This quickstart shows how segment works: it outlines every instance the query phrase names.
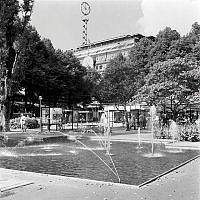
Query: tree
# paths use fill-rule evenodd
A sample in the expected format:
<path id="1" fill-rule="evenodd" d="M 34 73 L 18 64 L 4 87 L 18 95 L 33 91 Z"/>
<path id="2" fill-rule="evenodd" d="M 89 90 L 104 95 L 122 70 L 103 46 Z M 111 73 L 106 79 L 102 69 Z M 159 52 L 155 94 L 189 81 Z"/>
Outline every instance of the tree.
<path id="1" fill-rule="evenodd" d="M 141 88 L 144 84 L 145 77 L 149 72 L 149 67 L 148 63 L 150 58 L 149 57 L 149 53 L 154 46 L 153 45 L 153 40 L 145 37 L 141 39 L 140 40 L 140 41 L 136 43 L 132 50 L 130 52 L 128 57 L 129 63 L 132 68 L 133 73 L 135 78 L 137 77 L 137 82 L 140 86 Z"/>
<path id="2" fill-rule="evenodd" d="M 170 50 L 171 44 L 175 41 L 177 41 L 180 37 L 179 33 L 175 30 L 170 29 L 172 28 L 166 27 L 165 29 L 159 32 L 155 38 L 147 38 L 145 37 L 135 44 L 129 55 L 130 65 L 132 65 L 133 70 L 135 75 L 135 79 L 137 80 L 138 86 L 137 88 L 141 88 L 143 87 L 145 83 L 146 77 L 149 73 L 150 70 L 154 64 L 159 62 L 161 61 L 165 61 L 169 58 L 167 58 L 167 54 Z M 137 96 L 137 94 L 132 97 L 133 100 L 139 101 L 143 100 L 140 97 L 140 91 Z"/>
<path id="3" fill-rule="evenodd" d="M 87 84 L 87 80 L 85 79 L 86 73 L 86 68 L 81 65 L 78 59 L 74 56 L 72 52 L 69 51 L 63 52 L 61 50 L 57 50 L 56 53 L 57 60 L 59 65 L 63 69 L 63 73 L 60 73 L 59 78 L 58 76 L 57 81 L 58 79 L 63 81 L 63 85 L 58 84 L 58 87 L 63 86 L 62 92 L 60 96 L 60 101 L 65 102 L 67 102 L 69 108 L 72 108 L 75 104 L 79 103 L 83 103 L 84 104 L 90 100 L 91 96 L 89 91 L 89 87 Z"/>
<path id="4" fill-rule="evenodd" d="M 87 90 L 90 95 L 91 100 L 93 96 L 96 100 L 99 100 L 100 99 L 98 95 L 98 87 L 102 78 L 102 75 L 93 68 L 89 68 L 91 67 L 87 68 L 86 72 L 86 76 L 84 78 L 85 81 L 87 86 Z"/>
<path id="5" fill-rule="evenodd" d="M 18 40 L 21 48 L 20 55 L 16 64 L 14 76 L 17 87 L 16 91 L 22 90 L 22 88 L 25 93 L 24 98 L 26 112 L 31 112 L 31 107 L 26 103 L 29 102 L 33 105 L 38 101 L 38 97 L 41 96 L 43 97 L 43 103 L 50 106 L 54 106 L 70 107 L 74 104 L 87 101 L 90 99 L 90 88 L 85 78 L 86 74 L 86 70 L 74 56 L 71 52 L 64 52 L 60 50 L 55 50 L 50 40 L 46 38 L 41 40 L 40 36 L 35 28 L 30 25 L 25 27 L 23 36 Z M 13 90 L 13 102 L 15 99 L 15 93 Z"/>
<path id="6" fill-rule="evenodd" d="M 200 84 L 199 80 L 200 76 L 200 67 L 197 61 L 188 61 L 183 58 L 175 58 L 177 59 L 172 59 L 154 64 L 150 71 L 150 73 L 148 74 L 145 86 L 140 90 L 143 91 L 139 94 L 143 94 L 147 101 L 151 104 L 159 104 L 164 107 L 167 105 L 170 110 L 171 110 L 174 121 L 177 119 L 178 113 L 192 103 L 191 101 L 191 97 L 200 90 Z"/>
<path id="7" fill-rule="evenodd" d="M 148 63 L 149 67 L 148 68 L 152 66 L 154 64 L 161 61 L 165 61 L 167 58 L 167 54 L 170 50 L 170 47 L 173 42 L 178 40 L 180 38 L 180 34 L 175 30 L 170 29 L 172 28 L 166 27 L 165 29 L 159 32 L 155 39 L 155 41 L 152 45 L 152 47 L 150 51 L 149 52 L 149 59 Z"/>
<path id="8" fill-rule="evenodd" d="M 190 32 L 185 36 L 181 37 L 177 31 L 172 29 L 168 27 L 163 30 L 159 32 L 154 41 L 149 45 L 143 45 L 138 48 L 137 43 L 131 52 L 130 56 L 131 60 L 135 60 L 136 65 L 140 66 L 140 70 L 146 70 L 146 73 L 143 77 L 144 82 L 146 82 L 144 87 L 141 83 L 141 88 L 138 92 L 133 98 L 139 101 L 143 99 L 143 95 L 146 95 L 147 99 L 150 103 L 162 103 L 163 107 L 165 107 L 164 103 L 171 102 L 175 105 L 173 101 L 183 101 L 182 104 L 185 100 L 185 105 L 189 104 L 183 97 L 187 97 L 192 94 L 195 90 L 191 90 L 190 94 L 183 91 L 184 90 L 179 91 L 178 87 L 182 85 L 178 78 L 173 81 L 170 77 L 173 73 L 173 68 L 176 66 L 180 66 L 180 71 L 184 70 L 183 66 L 194 66 L 199 65 L 200 51 L 200 46 L 199 39 L 200 29 L 198 23 L 194 23 Z M 177 100 L 176 90 L 182 94 L 182 97 L 179 96 L 182 100 Z M 191 76 L 191 81 L 189 77 L 185 77 L 189 82 L 193 82 L 193 76 Z M 186 71 L 191 69 L 190 67 L 188 67 Z M 152 84 L 152 79 L 156 82 Z M 193 71 L 191 70 L 190 72 L 192 75 Z M 158 96 L 157 90 L 160 92 Z M 135 59 L 138 54 L 138 59 Z M 141 40 L 138 45 L 143 41 Z M 139 61 L 139 65 L 137 64 Z M 175 95 L 172 94 L 175 93 Z"/>
<path id="9" fill-rule="evenodd" d="M 185 58 L 188 60 L 200 60 L 200 52 L 199 54 L 200 46 L 200 36 L 199 38 L 200 32 L 200 26 L 197 24 L 199 23 L 193 23 L 191 31 L 187 35 L 182 37 L 177 40 L 172 41 L 170 48 L 166 55 L 167 59 L 173 59 L 177 57 Z"/>
<path id="10" fill-rule="evenodd" d="M 16 74 L 21 78 L 17 80 L 20 85 L 20 89 L 23 89 L 25 92 L 24 98 L 25 104 L 25 109 L 30 112 L 32 110 L 28 110 L 27 102 L 32 102 L 33 106 L 35 104 L 34 103 L 38 102 L 38 96 L 41 95 L 42 91 L 44 91 L 46 81 L 46 73 L 50 67 L 49 66 L 49 58 L 50 56 L 44 43 L 40 38 L 40 37 L 35 28 L 29 25 L 25 28 L 24 33 L 24 37 L 22 38 L 21 39 L 20 43 L 22 47 L 19 59 L 18 60 L 18 64 L 16 68 Z"/>
<path id="11" fill-rule="evenodd" d="M 117 105 L 123 105 L 124 107 L 125 115 L 126 129 L 129 130 L 130 128 L 128 118 L 128 113 L 126 109 L 127 104 L 130 100 L 132 96 L 136 93 L 137 89 L 137 82 L 136 82 L 133 69 L 129 63 L 122 55 L 123 54 L 119 54 L 117 57 L 110 61 L 105 71 L 105 73 L 98 87 L 98 95 L 100 102 L 107 103 L 114 103 Z"/>
<path id="12" fill-rule="evenodd" d="M 4 70 L 4 75 L 3 73 L 5 85 L 4 90 L 4 96 L 1 103 L 4 105 L 4 113 L 6 121 L 6 125 L 5 129 L 9 131 L 9 125 L 11 109 L 11 102 L 13 94 L 13 89 L 15 85 L 13 81 L 14 74 L 17 61 L 18 57 L 20 53 L 20 46 L 18 46 L 17 41 L 20 37 L 23 37 L 24 30 L 30 19 L 31 14 L 33 5 L 33 0 L 24 0 L 22 5 L 16 0 L 11 0 L 3 1 L 5 0 L 0 0 L 0 32 L 3 39 L 1 39 L 1 43 L 3 43 L 2 47 L 4 54 L 1 58 L 1 69 Z"/>

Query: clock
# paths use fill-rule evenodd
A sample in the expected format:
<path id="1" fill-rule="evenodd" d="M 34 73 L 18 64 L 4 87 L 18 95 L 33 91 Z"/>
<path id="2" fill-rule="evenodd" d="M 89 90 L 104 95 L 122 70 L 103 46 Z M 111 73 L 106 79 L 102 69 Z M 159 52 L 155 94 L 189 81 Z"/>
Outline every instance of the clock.
<path id="1" fill-rule="evenodd" d="M 85 67 L 89 69 L 89 68 L 93 68 L 94 64 L 93 58 L 89 56 L 88 56 L 84 58 L 82 62 L 82 65 Z"/>
<path id="2" fill-rule="evenodd" d="M 90 7 L 88 3 L 86 2 L 82 2 L 81 5 L 81 11 L 84 15 L 88 15 L 90 12 Z"/>

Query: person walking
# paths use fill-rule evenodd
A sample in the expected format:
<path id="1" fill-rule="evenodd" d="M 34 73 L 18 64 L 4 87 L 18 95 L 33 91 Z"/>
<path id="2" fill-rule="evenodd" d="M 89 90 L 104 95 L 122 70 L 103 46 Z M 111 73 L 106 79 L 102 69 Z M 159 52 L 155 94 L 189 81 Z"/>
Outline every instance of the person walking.
<path id="1" fill-rule="evenodd" d="M 21 125 L 22 132 L 26 132 L 26 115 L 25 117 L 22 113 L 20 119 L 20 127 Z"/>
<path id="2" fill-rule="evenodd" d="M 5 129 L 5 118 L 3 113 L 1 109 L 0 112 L 0 132 L 3 132 Z"/>

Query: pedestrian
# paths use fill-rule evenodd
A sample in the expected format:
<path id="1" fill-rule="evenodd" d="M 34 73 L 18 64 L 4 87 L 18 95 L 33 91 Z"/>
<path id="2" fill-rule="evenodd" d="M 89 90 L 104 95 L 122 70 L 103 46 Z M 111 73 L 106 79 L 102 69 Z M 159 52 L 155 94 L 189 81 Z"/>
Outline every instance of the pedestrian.
<path id="1" fill-rule="evenodd" d="M 200 132 L 200 115 L 197 120 L 195 122 L 196 127 L 198 131 L 199 134 Z"/>
<path id="2" fill-rule="evenodd" d="M 135 131 L 136 129 L 136 118 L 134 114 L 131 116 L 130 123 L 130 127 L 133 127 Z"/>
<path id="3" fill-rule="evenodd" d="M 20 127 L 21 125 L 22 132 L 26 132 L 26 115 L 25 117 L 22 113 L 20 119 Z"/>
<path id="4" fill-rule="evenodd" d="M 5 118 L 3 113 L 1 109 L 0 112 L 0 132 L 4 131 L 5 129 Z"/>

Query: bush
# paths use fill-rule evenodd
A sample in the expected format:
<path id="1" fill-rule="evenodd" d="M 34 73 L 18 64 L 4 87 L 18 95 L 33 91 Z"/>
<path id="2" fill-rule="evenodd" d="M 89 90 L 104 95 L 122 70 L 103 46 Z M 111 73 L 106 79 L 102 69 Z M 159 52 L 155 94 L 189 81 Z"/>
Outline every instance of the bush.
<path id="1" fill-rule="evenodd" d="M 200 141 L 199 133 L 197 128 L 195 124 L 185 124 L 187 125 L 183 125 L 181 128 L 180 133 L 180 140 L 183 141 L 190 141 L 195 142 Z"/>
<path id="2" fill-rule="evenodd" d="M 20 118 L 15 118 L 17 119 L 11 119 L 10 122 L 10 128 L 13 129 L 19 129 L 20 127 L 20 121 L 19 123 Z"/>
<path id="3" fill-rule="evenodd" d="M 39 128 L 39 124 L 37 120 L 36 119 L 28 118 L 26 121 L 26 125 L 28 129 L 32 129 Z"/>
<path id="4" fill-rule="evenodd" d="M 162 126 L 159 131 L 158 129 L 155 135 L 156 135 L 156 138 L 163 139 L 171 139 L 172 137 L 169 132 L 169 127 L 167 126 Z"/>
<path id="5" fill-rule="evenodd" d="M 194 124 L 184 124 L 182 125 L 178 125 L 178 134 L 176 138 L 177 140 L 184 141 L 188 141 L 195 142 L 200 141 L 200 134 L 198 130 L 196 125 Z M 172 139 L 172 133 L 170 133 L 169 128 L 168 126 L 164 126 L 159 129 L 161 130 L 154 130 L 155 132 L 156 138 L 163 139 Z"/>

